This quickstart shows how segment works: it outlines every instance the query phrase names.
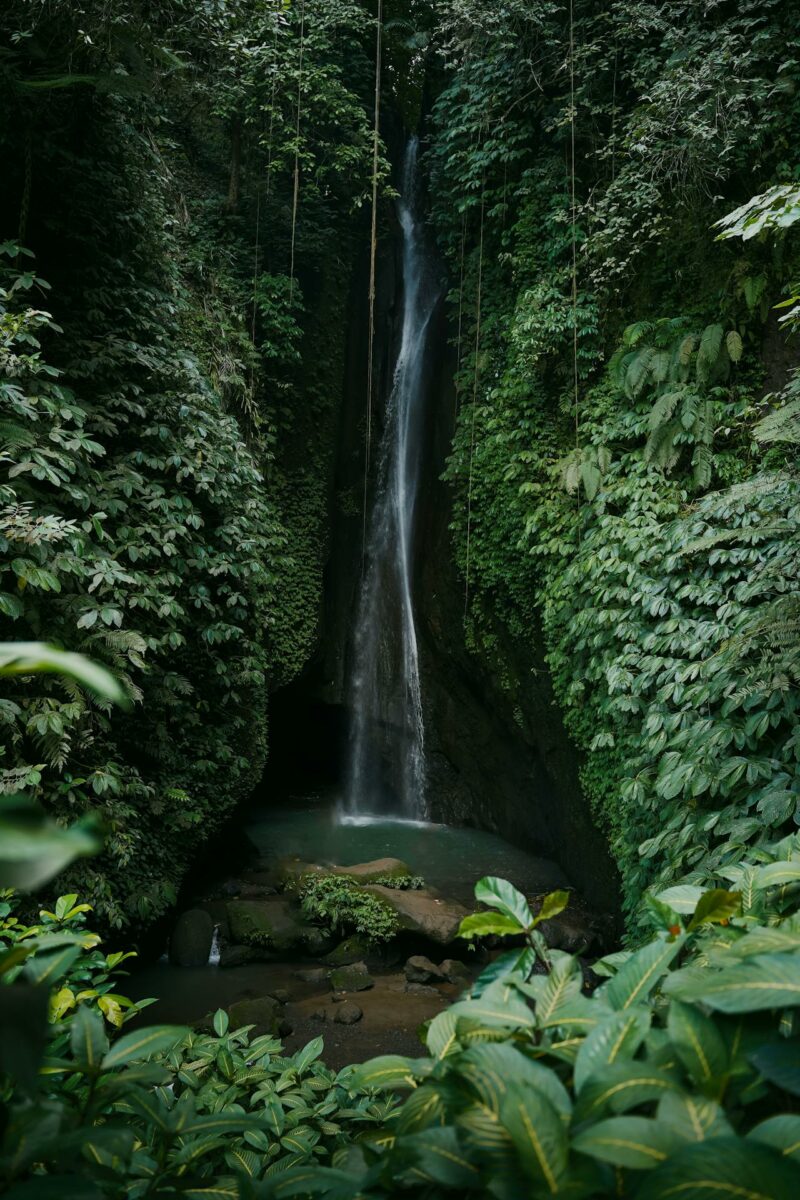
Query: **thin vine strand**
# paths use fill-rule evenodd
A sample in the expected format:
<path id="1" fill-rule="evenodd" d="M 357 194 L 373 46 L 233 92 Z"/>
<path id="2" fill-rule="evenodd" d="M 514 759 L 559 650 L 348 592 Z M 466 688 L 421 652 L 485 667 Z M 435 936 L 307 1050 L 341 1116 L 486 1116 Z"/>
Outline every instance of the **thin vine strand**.
<path id="1" fill-rule="evenodd" d="M 290 269 L 290 311 L 293 300 L 296 233 L 299 194 L 299 160 L 303 66 L 305 43 L 305 0 L 301 0 L 300 13 L 300 38 L 298 72 L 297 104 L 296 108 L 293 195 L 291 234 Z"/>
<path id="2" fill-rule="evenodd" d="M 380 105 L 382 50 L 383 0 L 378 0 L 376 39 L 373 140 L 371 229 L 370 252 L 368 350 L 367 363 L 367 393 L 362 518 L 362 570 L 366 557 L 368 485 L 371 460 L 374 354 L 377 235 L 378 173 L 379 159 Z"/>

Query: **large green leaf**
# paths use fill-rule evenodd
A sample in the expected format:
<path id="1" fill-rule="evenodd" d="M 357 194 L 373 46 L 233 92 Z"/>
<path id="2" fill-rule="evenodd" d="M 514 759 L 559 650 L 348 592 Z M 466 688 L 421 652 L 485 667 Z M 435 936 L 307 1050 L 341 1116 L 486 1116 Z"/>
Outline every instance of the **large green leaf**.
<path id="1" fill-rule="evenodd" d="M 753 1128 L 748 1134 L 748 1138 L 762 1142 L 781 1152 L 786 1157 L 800 1164 L 800 1116 L 792 1114 L 784 1114 L 769 1118 Z"/>
<path id="2" fill-rule="evenodd" d="M 724 1041 L 713 1020 L 694 1007 L 674 999 L 669 1008 L 667 1027 L 671 1042 L 689 1074 L 697 1086 L 706 1091 L 714 1091 L 717 1083 L 727 1067 L 728 1057 Z"/>
<path id="3" fill-rule="evenodd" d="M 795 1038 L 789 1041 L 782 1038 L 777 1043 L 760 1047 L 751 1055 L 752 1063 L 766 1079 L 793 1095 L 800 1096 L 800 1046 Z"/>
<path id="4" fill-rule="evenodd" d="M 97 853 L 102 845 L 97 834 L 97 824 L 93 817 L 86 817 L 66 829 L 42 813 L 29 798 L 20 796 L 0 797 L 0 888 L 13 888 L 19 891 L 28 892 L 37 890 L 61 872 L 76 859 Z"/>
<path id="5" fill-rule="evenodd" d="M 501 1106 L 500 1116 L 503 1125 L 512 1139 L 524 1173 L 551 1194 L 556 1193 L 567 1166 L 568 1150 L 566 1126 L 553 1105 L 540 1091 L 515 1083 L 510 1085 Z"/>
<path id="6" fill-rule="evenodd" d="M 637 1192 L 637 1200 L 787 1200 L 796 1200 L 800 1186 L 800 1170 L 777 1152 L 750 1139 L 715 1138 L 686 1147 L 678 1152 L 649 1176 Z"/>
<path id="7" fill-rule="evenodd" d="M 652 1018 L 649 1010 L 639 1007 L 612 1014 L 593 1029 L 582 1043 L 577 1055 L 574 1072 L 575 1087 L 578 1092 L 594 1072 L 621 1059 L 632 1059 L 647 1035 Z"/>
<path id="8" fill-rule="evenodd" d="M 430 1070 L 430 1065 L 426 1059 L 414 1059 L 397 1055 L 385 1055 L 355 1066 L 348 1078 L 348 1086 L 357 1089 L 369 1088 L 390 1089 L 403 1086 L 408 1087 L 415 1086 L 418 1079 L 423 1078 Z"/>
<path id="9" fill-rule="evenodd" d="M 607 1109 L 616 1112 L 623 1112 L 654 1100 L 660 1100 L 664 1095 L 681 1092 L 681 1084 L 675 1073 L 646 1062 L 628 1060 L 603 1067 L 595 1071 L 584 1085 L 576 1102 L 575 1120 L 596 1119 Z"/>
<path id="10" fill-rule="evenodd" d="M 524 932 L 524 928 L 516 918 L 502 913 L 482 912 L 465 917 L 462 921 L 458 931 L 458 936 L 467 939 L 475 937 L 498 936 L 518 936 Z"/>
<path id="11" fill-rule="evenodd" d="M 84 1004 L 80 1004 L 71 1022 L 70 1033 L 71 1048 L 75 1059 L 92 1074 L 97 1072 L 109 1047 L 109 1042 L 104 1029 L 103 1019 L 99 1014 Z"/>
<path id="12" fill-rule="evenodd" d="M 466 1083 L 483 1105 L 498 1114 L 510 1087 L 533 1088 L 541 1092 L 565 1119 L 569 1119 L 572 1107 L 569 1094 L 555 1072 L 532 1060 L 519 1049 L 508 1043 L 486 1043 L 469 1048 L 461 1055 L 455 1068 L 460 1083 Z"/>
<path id="13" fill-rule="evenodd" d="M 427 1129 L 404 1139 L 403 1146 L 404 1152 L 412 1156 L 415 1174 L 449 1188 L 473 1190 L 481 1187 L 481 1175 L 479 1167 L 472 1163 L 460 1141 L 456 1130 L 452 1127 Z"/>
<path id="14" fill-rule="evenodd" d="M 608 982 L 604 988 L 604 995 L 611 1007 L 618 1010 L 623 1010 L 646 1000 L 655 986 L 668 969 L 670 964 L 680 951 L 685 943 L 685 936 L 679 936 L 672 942 L 659 939 L 647 945 L 633 955 Z"/>
<path id="15" fill-rule="evenodd" d="M 0 675 L 28 675 L 45 672 L 63 674 L 69 676 L 100 697 L 122 705 L 129 703 L 126 695 L 117 679 L 107 669 L 79 654 L 64 651 L 47 643 L 29 642 L 0 643 Z"/>
<path id="16" fill-rule="evenodd" d="M 322 1037 L 318 1036 L 308 1043 L 299 1051 L 294 1055 L 293 1062 L 298 1074 L 302 1074 L 322 1053 L 324 1048 L 324 1042 Z"/>
<path id="17" fill-rule="evenodd" d="M 475 884 L 475 900 L 496 909 L 519 922 L 525 929 L 534 924 L 534 916 L 526 899 L 512 884 L 502 878 L 486 876 Z"/>
<path id="18" fill-rule="evenodd" d="M 719 1011 L 730 1013 L 742 1013 L 800 1005 L 800 956 L 780 955 L 761 955 L 752 957 L 729 968 L 718 971 L 703 969 L 689 969 L 675 973 L 665 982 L 663 990 L 668 995 L 690 1002 L 699 1001 Z"/>
<path id="19" fill-rule="evenodd" d="M 176 1026 L 157 1026 L 134 1031 L 118 1039 L 102 1060 L 102 1070 L 109 1070 L 133 1062 L 138 1062 L 170 1049 L 189 1032 L 187 1028 Z"/>
<path id="20" fill-rule="evenodd" d="M 733 917 L 740 914 L 743 900 L 738 892 L 731 892 L 721 889 L 712 889 L 704 893 L 696 907 L 687 928 L 692 931 L 706 924 L 716 924 L 729 921 Z"/>
<path id="21" fill-rule="evenodd" d="M 716 1102 L 706 1097 L 685 1095 L 670 1091 L 660 1100 L 657 1112 L 658 1121 L 671 1128 L 683 1141 L 701 1141 L 709 1138 L 733 1136 L 733 1130 L 729 1123 L 721 1106 Z"/>
<path id="22" fill-rule="evenodd" d="M 521 1028 L 531 1028 L 535 1026 L 535 1020 L 532 1011 L 512 984 L 499 981 L 486 988 L 479 999 L 461 1001 L 451 1006 L 450 1012 L 457 1018 L 468 1018 L 490 1027 Z"/>
<path id="23" fill-rule="evenodd" d="M 653 1119 L 637 1116 L 618 1116 L 609 1118 L 575 1134 L 572 1141 L 572 1149 L 619 1167 L 638 1169 L 652 1169 L 666 1161 L 679 1142 L 675 1133 L 667 1126 Z"/>

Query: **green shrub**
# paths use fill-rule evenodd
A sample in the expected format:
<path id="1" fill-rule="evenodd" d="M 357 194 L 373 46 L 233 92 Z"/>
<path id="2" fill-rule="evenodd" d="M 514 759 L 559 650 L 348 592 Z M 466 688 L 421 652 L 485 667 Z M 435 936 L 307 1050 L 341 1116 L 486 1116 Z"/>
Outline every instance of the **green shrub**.
<path id="1" fill-rule="evenodd" d="M 416 875 L 399 876 L 387 875 L 382 876 L 377 876 L 372 882 L 379 885 L 399 890 L 417 890 L 422 889 L 425 885 L 425 881 L 423 877 Z"/>
<path id="2" fill-rule="evenodd" d="M 345 876 L 315 874 L 302 877 L 299 887 L 303 911 L 311 918 L 335 932 L 358 932 L 374 942 L 388 941 L 399 932 L 399 921 L 393 910 L 379 897 L 361 887 L 354 881 Z"/>

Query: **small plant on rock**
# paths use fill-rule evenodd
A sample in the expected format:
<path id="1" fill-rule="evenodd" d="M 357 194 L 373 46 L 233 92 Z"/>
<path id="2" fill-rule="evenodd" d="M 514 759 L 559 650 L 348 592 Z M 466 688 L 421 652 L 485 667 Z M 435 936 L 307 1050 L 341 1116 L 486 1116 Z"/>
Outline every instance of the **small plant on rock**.
<path id="1" fill-rule="evenodd" d="M 329 875 L 307 875 L 300 882 L 299 890 L 303 910 L 306 915 L 333 931 L 342 932 L 358 932 L 374 942 L 390 941 L 399 931 L 399 922 L 395 913 L 384 901 L 345 876 L 333 874 Z"/>

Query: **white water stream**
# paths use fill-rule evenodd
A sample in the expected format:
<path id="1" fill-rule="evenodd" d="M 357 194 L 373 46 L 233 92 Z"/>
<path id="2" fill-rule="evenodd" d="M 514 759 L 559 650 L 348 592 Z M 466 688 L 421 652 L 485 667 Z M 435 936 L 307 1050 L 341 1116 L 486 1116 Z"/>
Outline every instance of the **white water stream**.
<path id="1" fill-rule="evenodd" d="M 389 808 L 394 816 L 419 819 L 426 816 L 424 730 L 418 649 L 413 602 L 413 540 L 424 422 L 424 368 L 427 337 L 437 298 L 416 203 L 419 142 L 414 136 L 407 145 L 398 213 L 403 238 L 402 261 L 403 309 L 401 339 L 383 426 L 376 495 L 369 528 L 366 559 L 355 629 L 354 664 L 351 681 L 352 722 L 349 771 L 343 815 L 359 818 Z"/>

